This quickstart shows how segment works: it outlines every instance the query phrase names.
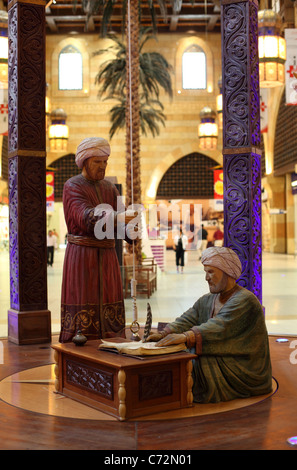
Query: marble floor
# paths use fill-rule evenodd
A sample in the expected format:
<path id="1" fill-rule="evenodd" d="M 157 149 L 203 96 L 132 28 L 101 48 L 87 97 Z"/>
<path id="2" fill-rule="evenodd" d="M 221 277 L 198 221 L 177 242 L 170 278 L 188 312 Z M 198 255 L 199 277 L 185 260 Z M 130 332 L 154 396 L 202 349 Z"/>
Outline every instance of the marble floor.
<path id="1" fill-rule="evenodd" d="M 193 304 L 197 298 L 208 291 L 208 287 L 205 281 L 203 268 L 198 259 L 197 252 L 191 250 L 187 254 L 187 263 L 183 274 L 176 273 L 173 251 L 166 251 L 165 272 L 158 272 L 158 288 L 149 300 L 143 296 L 139 296 L 137 303 L 138 320 L 141 325 L 145 323 L 148 300 L 151 306 L 153 317 L 153 325 L 156 326 L 158 322 L 168 322 L 173 320 Z M 281 254 L 263 253 L 263 304 L 265 308 L 265 316 L 269 335 L 297 335 L 297 257 Z M 51 312 L 53 334 L 58 333 L 60 328 L 60 297 L 64 250 L 60 249 L 55 252 L 54 266 L 48 268 L 48 307 Z M 0 256 L 0 337 L 7 337 L 7 312 L 10 306 L 9 281 L 9 252 L 1 251 Z M 128 298 L 125 302 L 126 306 L 126 319 L 128 327 L 133 320 L 132 307 L 132 300 Z"/>

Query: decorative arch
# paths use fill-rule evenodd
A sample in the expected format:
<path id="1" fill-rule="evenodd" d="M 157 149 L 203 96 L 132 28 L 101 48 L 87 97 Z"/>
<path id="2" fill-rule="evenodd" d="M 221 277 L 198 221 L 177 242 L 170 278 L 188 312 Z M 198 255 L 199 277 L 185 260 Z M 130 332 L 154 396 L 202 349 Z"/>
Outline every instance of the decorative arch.
<path id="1" fill-rule="evenodd" d="M 75 154 L 67 154 L 57 159 L 50 164 L 50 168 L 54 170 L 55 192 L 55 201 L 58 202 L 62 201 L 63 192 L 63 188 L 66 181 L 73 176 L 74 176 L 82 172 L 77 166 L 75 162 Z"/>
<path id="2" fill-rule="evenodd" d="M 269 89 L 268 98 L 268 108 L 273 110 L 273 112 L 270 112 L 268 116 L 268 133 L 262 134 L 263 142 L 261 140 L 262 160 L 262 176 L 272 174 L 274 171 L 275 147 L 275 142 L 277 126 L 277 121 L 283 95 L 284 95 L 285 85 L 276 87 Z M 263 159 L 264 161 L 264 168 L 263 165 Z M 294 106 L 290 107 L 294 109 Z"/>
<path id="3" fill-rule="evenodd" d="M 192 153 L 200 153 L 199 150 L 198 145 L 185 144 L 183 146 L 176 148 L 171 152 L 164 157 L 154 169 L 149 180 L 145 190 L 145 202 L 151 202 L 156 199 L 157 191 L 159 185 L 161 180 L 164 175 L 173 164 L 183 157 Z M 204 152 L 203 155 L 207 156 L 215 161 L 217 164 L 222 165 L 223 158 L 221 152 L 216 150 L 214 151 Z"/>
<path id="4" fill-rule="evenodd" d="M 213 199 L 214 195 L 214 175 L 213 171 L 216 166 L 216 161 L 207 156 L 197 152 L 194 152 L 181 158 L 171 166 L 161 180 L 157 190 L 157 199 L 187 199 L 191 198 L 202 199 Z"/>
<path id="5" fill-rule="evenodd" d="M 276 174 L 282 174 L 290 172 L 295 172 L 295 167 L 297 159 L 297 140 L 296 133 L 291 130 L 296 128 L 297 120 L 297 111 L 296 106 L 286 106 L 285 91 L 284 89 L 283 91 L 276 119 L 274 146 L 274 170 Z"/>

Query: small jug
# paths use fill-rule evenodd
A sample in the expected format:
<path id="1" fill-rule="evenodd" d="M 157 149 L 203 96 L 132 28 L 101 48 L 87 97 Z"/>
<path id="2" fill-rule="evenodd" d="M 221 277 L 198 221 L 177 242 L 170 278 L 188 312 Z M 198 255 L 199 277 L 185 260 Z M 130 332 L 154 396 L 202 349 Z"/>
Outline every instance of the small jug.
<path id="1" fill-rule="evenodd" d="M 87 339 L 82 333 L 81 330 L 77 330 L 77 332 L 75 336 L 74 336 L 72 340 L 76 346 L 82 346 L 86 343 Z"/>

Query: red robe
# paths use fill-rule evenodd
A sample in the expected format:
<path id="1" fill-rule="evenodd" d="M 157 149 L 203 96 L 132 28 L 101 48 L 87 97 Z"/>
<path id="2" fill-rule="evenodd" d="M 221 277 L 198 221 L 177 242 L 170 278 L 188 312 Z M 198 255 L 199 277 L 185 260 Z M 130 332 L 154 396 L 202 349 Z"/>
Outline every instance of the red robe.
<path id="1" fill-rule="evenodd" d="M 75 244 L 68 241 L 64 261 L 61 300 L 61 329 L 59 342 L 70 342 L 79 328 L 88 339 L 106 338 L 116 336 L 124 336 L 125 322 L 125 315 L 122 282 L 119 264 L 115 248 L 100 248 L 92 246 L 84 246 Z M 117 207 L 117 198 L 119 194 L 115 186 L 107 180 L 102 180 L 95 183 L 88 180 L 81 175 L 77 175 L 68 180 L 64 185 L 63 198 L 64 213 L 68 231 L 68 235 L 87 237 L 98 245 L 98 241 L 94 235 L 94 227 L 96 220 L 94 216 L 94 210 L 100 203 L 109 204 L 115 211 Z"/>

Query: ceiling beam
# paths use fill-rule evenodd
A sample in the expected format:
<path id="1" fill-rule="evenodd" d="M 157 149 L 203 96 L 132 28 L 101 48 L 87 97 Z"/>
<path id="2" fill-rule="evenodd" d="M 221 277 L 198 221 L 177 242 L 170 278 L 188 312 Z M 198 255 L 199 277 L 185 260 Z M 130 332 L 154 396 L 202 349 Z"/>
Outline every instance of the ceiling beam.
<path id="1" fill-rule="evenodd" d="M 211 32 L 212 31 L 213 31 L 217 23 L 220 19 L 220 15 L 219 14 L 217 15 L 212 15 L 210 19 L 209 20 L 207 28 L 207 31 Z"/>
<path id="2" fill-rule="evenodd" d="M 53 17 L 49 16 L 46 17 L 46 22 L 49 27 L 51 32 L 54 33 L 58 33 L 58 30 L 55 19 Z"/>

